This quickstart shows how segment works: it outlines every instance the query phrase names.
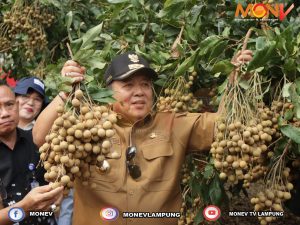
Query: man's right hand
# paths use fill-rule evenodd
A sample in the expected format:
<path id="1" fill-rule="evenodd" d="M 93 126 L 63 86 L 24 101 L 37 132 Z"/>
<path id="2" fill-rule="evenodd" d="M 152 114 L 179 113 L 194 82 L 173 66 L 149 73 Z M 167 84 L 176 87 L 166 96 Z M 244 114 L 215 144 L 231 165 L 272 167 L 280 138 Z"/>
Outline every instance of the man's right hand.
<path id="1" fill-rule="evenodd" d="M 85 71 L 86 71 L 85 67 L 82 66 L 76 62 L 72 60 L 68 60 L 64 65 L 61 71 L 61 75 L 64 76 L 72 78 L 74 84 L 75 83 L 82 81 L 84 79 Z"/>

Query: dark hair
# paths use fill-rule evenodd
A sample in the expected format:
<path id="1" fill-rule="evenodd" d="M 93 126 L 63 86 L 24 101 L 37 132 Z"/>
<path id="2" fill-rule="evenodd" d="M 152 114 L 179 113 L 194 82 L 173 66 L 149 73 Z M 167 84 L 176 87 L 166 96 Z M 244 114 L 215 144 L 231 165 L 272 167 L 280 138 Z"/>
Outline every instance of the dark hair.
<path id="1" fill-rule="evenodd" d="M 3 86 L 5 86 L 9 88 L 13 93 L 15 95 L 14 91 L 13 90 L 7 83 L 5 80 L 0 80 L 0 87 Z"/>

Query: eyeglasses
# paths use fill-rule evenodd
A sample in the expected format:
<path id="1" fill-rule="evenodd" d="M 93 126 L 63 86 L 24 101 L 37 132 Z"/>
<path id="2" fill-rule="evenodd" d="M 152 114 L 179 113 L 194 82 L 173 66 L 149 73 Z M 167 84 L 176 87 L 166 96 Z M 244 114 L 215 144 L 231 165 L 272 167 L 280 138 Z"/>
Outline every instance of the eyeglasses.
<path id="1" fill-rule="evenodd" d="M 22 100 L 22 101 L 27 102 L 29 102 L 31 99 L 33 103 L 36 104 L 41 104 L 43 103 L 43 99 L 39 97 L 32 97 L 29 95 L 20 95 L 20 96 Z"/>
<path id="2" fill-rule="evenodd" d="M 141 171 L 139 166 L 134 163 L 133 162 L 136 155 L 137 150 L 135 146 L 129 146 L 126 151 L 126 156 L 127 166 L 130 176 L 134 179 L 136 179 L 140 177 L 141 175 Z"/>

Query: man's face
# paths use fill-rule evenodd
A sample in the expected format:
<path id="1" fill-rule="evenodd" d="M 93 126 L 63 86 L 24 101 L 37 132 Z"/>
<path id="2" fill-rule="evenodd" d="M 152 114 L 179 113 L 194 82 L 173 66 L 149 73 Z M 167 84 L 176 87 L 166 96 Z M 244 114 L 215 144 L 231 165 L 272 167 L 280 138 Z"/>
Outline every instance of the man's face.
<path id="1" fill-rule="evenodd" d="M 138 72 L 132 76 L 125 80 L 119 81 L 112 81 L 112 88 L 114 92 L 114 98 L 118 101 L 113 104 L 114 111 L 120 114 L 131 121 L 131 122 L 135 122 L 143 118 L 150 112 L 153 105 L 153 97 L 152 82 L 147 76 Z"/>
<path id="2" fill-rule="evenodd" d="M 14 94 L 10 88 L 6 86 L 0 86 L 0 136 L 7 135 L 13 132 L 14 130 L 17 126 L 19 118 L 18 109 L 18 102 L 16 102 L 16 99 Z"/>
<path id="3" fill-rule="evenodd" d="M 33 121 L 39 113 L 41 110 L 43 103 L 43 99 L 41 95 L 35 91 L 31 91 L 33 92 L 30 92 L 26 95 L 21 95 L 16 97 L 16 98 L 19 103 L 19 115 L 20 119 L 31 121 Z"/>

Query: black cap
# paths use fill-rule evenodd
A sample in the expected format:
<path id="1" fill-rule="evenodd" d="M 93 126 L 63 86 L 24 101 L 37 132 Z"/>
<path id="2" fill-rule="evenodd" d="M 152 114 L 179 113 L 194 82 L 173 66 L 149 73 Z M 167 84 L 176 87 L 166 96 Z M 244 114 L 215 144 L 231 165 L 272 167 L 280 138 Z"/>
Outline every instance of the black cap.
<path id="1" fill-rule="evenodd" d="M 106 71 L 104 75 L 104 78 L 107 86 L 108 85 L 113 81 L 116 80 L 123 80 L 129 77 L 138 71 L 142 71 L 144 74 L 148 75 L 153 79 L 157 78 L 157 74 L 154 70 L 150 68 L 149 63 L 142 57 L 133 52 L 128 52 L 120 55 L 114 58 Z"/>

